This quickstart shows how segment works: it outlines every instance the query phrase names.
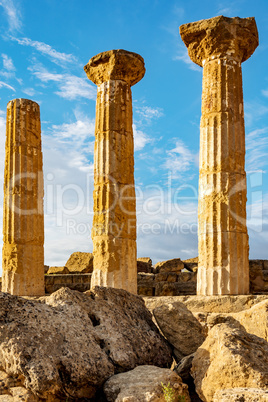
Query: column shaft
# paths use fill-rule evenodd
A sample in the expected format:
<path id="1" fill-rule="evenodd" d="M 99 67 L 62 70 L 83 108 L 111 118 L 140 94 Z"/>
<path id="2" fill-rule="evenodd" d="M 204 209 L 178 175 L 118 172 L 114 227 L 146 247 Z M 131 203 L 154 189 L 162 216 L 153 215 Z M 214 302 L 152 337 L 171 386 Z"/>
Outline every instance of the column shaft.
<path id="1" fill-rule="evenodd" d="M 94 214 L 92 235 L 93 241 L 94 265 L 91 286 L 98 285 L 125 289 L 133 293 L 137 293 L 136 243 L 136 208 L 134 178 L 134 149 L 132 125 L 132 109 L 131 88 L 127 82 L 120 80 L 108 80 L 98 86 L 96 113 L 94 175 Z"/>
<path id="2" fill-rule="evenodd" d="M 200 163 L 198 228 L 199 244 L 199 263 L 197 289 L 198 295 L 245 294 L 249 293 L 249 285 L 248 238 L 246 222 L 246 184 L 245 161 L 245 139 L 244 118 L 241 63 L 230 56 L 204 60 L 201 128 L 200 133 Z"/>
<path id="3" fill-rule="evenodd" d="M 29 100 L 21 99 L 16 99 L 9 102 L 7 108 L 6 141 L 6 152 L 4 186 L 3 238 L 4 242 L 3 249 L 3 268 L 2 291 L 16 295 L 31 296 L 44 295 L 44 232 L 43 199 L 44 190 L 43 181 L 40 114 L 38 104 Z"/>

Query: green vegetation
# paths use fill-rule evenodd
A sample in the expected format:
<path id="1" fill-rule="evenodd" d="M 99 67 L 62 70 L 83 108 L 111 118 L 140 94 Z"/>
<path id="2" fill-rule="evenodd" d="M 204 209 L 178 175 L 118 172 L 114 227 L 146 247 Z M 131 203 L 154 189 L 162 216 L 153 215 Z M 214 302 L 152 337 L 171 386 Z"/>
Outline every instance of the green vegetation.
<path id="1" fill-rule="evenodd" d="M 175 391 L 169 383 L 166 385 L 164 385 L 161 381 L 162 389 L 164 394 L 165 400 L 167 402 L 185 402 L 185 396 L 178 396 L 176 399 L 176 393 Z"/>

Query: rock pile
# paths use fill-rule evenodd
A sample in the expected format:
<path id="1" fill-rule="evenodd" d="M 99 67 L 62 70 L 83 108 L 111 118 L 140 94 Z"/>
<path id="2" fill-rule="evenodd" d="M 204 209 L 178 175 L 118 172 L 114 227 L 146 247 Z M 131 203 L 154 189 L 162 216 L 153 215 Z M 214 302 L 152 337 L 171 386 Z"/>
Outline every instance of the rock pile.
<path id="1" fill-rule="evenodd" d="M 2 387 L 2 393 L 11 397 L 16 390 L 12 389 L 22 387 L 24 392 L 28 391 L 38 398 L 53 402 L 60 400 L 64 401 L 68 398 L 79 401 L 83 398 L 92 398 L 105 381 L 115 374 L 131 370 L 140 365 L 152 365 L 162 367 L 170 367 L 172 361 L 170 348 L 152 321 L 150 312 L 146 309 L 142 299 L 123 290 L 108 288 L 96 288 L 92 291 L 83 294 L 66 288 L 62 288 L 50 296 L 35 300 L 29 300 L 3 293 L 0 294 L 0 331 L 1 335 L 0 350 L 0 368 L 6 385 Z"/>

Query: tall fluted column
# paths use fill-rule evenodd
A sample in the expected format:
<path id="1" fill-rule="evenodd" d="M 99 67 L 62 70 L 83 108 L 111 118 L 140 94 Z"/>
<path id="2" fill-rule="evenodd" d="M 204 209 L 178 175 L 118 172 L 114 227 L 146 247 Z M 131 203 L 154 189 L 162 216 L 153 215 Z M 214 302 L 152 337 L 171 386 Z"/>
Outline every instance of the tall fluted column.
<path id="1" fill-rule="evenodd" d="M 134 148 L 132 124 L 132 105 L 131 86 L 137 83 L 144 75 L 145 71 L 143 58 L 137 54 L 121 50 L 111 50 L 93 57 L 85 67 L 87 77 L 98 86 L 96 111 L 94 166 L 94 215 L 92 232 L 94 261 L 94 267 L 90 286 L 100 285 L 124 289 L 137 294 L 136 238 L 136 203 L 134 181 Z"/>
<path id="2" fill-rule="evenodd" d="M 245 138 L 243 98 L 241 63 L 251 56 L 258 45 L 258 33 L 254 18 L 228 18 L 221 16 L 205 20 L 184 25 L 180 27 L 181 36 L 188 49 L 189 55 L 193 62 L 203 67 L 202 114 L 200 132 L 200 163 L 198 221 L 199 261 L 197 284 L 197 295 L 232 295 L 249 293 L 249 269 L 248 254 L 249 250 L 246 220 L 246 203 Z"/>
<path id="3" fill-rule="evenodd" d="M 3 268 L 2 291 L 21 296 L 39 296 L 44 294 L 44 231 L 43 198 L 44 191 L 43 180 L 43 170 L 41 146 L 41 130 L 39 105 L 32 101 L 24 99 L 16 99 L 9 102 L 7 106 L 6 133 L 6 148 L 4 190 L 3 237 L 4 242 L 3 249 Z"/>

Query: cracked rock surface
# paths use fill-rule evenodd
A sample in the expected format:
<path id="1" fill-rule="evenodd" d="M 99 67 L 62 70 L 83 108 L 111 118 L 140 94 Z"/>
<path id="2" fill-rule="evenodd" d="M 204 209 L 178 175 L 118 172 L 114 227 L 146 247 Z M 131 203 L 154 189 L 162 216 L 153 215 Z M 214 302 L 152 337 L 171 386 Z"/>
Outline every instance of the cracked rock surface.
<path id="1" fill-rule="evenodd" d="M 138 296 L 133 295 L 124 290 L 97 287 L 85 293 L 80 293 L 66 288 L 62 288 L 48 297 L 43 297 L 37 300 L 23 298 L 0 292 L 0 368 L 9 378 L 20 379 L 20 384 L 39 398 L 46 401 L 64 400 L 73 398 L 78 401 L 83 398 L 93 398 L 96 392 L 108 378 L 115 374 L 133 369 L 137 366 L 147 364 L 166 368 L 171 362 L 171 353 L 168 345 L 152 321 L 150 312 L 146 309 L 143 300 Z M 9 389 L 4 390 L 8 396 Z"/>

